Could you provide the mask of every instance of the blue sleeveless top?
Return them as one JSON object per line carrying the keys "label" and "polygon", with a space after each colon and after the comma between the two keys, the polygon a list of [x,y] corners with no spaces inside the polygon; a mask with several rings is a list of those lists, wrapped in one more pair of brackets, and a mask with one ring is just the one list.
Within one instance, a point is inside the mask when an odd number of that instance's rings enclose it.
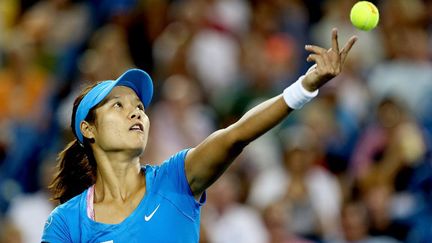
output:
{"label": "blue sleeveless top", "polygon": [[176,154],[159,166],[144,165],[146,181],[146,191],[143,198],[135,210],[119,224],[107,224],[96,222],[88,217],[86,197],[88,189],[61,205],[55,208],[46,222],[41,242],[93,242],[98,243],[135,242],[161,242],[174,243],[199,241],[200,209],[205,201],[205,192],[201,198],[200,202],[196,201],[191,191],[185,174],[184,163],[187,150],[183,150]]}

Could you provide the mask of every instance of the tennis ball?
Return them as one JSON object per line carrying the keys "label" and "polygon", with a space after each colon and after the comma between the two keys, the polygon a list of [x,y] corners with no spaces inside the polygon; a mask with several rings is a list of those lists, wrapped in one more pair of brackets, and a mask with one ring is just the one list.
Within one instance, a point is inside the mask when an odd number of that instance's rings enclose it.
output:
{"label": "tennis ball", "polygon": [[379,12],[376,6],[370,2],[366,1],[358,1],[352,8],[350,14],[350,19],[353,25],[357,28],[361,30],[367,31],[371,30],[376,27],[379,21]]}

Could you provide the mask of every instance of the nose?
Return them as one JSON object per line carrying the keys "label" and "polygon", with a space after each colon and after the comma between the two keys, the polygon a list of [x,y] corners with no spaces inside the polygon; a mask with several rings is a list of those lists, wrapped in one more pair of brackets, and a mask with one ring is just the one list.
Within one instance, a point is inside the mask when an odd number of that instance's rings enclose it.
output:
{"label": "nose", "polygon": [[142,111],[138,109],[134,109],[130,114],[130,119],[136,119],[140,120],[142,116],[141,112]]}

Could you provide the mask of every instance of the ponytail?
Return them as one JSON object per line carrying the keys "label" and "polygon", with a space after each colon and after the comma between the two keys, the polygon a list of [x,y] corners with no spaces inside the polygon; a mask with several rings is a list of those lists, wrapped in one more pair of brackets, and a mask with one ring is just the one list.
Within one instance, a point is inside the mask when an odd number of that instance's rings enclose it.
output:
{"label": "ponytail", "polygon": [[[57,163],[57,169],[58,171],[51,183],[49,187],[50,190],[53,194],[51,200],[63,203],[81,193],[96,182],[97,165],[88,139],[84,138],[84,143],[81,145],[76,138],[71,142],[58,154]],[[76,137],[76,132],[74,128],[75,120],[75,115],[79,104],[83,98],[96,84],[88,87],[75,99],[71,120],[71,128]],[[85,120],[89,122],[95,122],[95,113],[94,109],[91,109]]]}
{"label": "ponytail", "polygon": [[49,188],[53,194],[52,200],[63,203],[76,196],[95,183],[97,166],[91,150],[88,145],[84,146],[80,145],[77,139],[75,139],[67,145],[64,150],[59,153],[57,167],[58,171]]}

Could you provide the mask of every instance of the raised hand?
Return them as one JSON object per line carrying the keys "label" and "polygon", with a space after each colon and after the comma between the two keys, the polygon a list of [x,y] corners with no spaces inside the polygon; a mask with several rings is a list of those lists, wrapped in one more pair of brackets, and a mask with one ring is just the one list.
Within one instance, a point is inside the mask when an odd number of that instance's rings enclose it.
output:
{"label": "raised hand", "polygon": [[306,45],[305,49],[311,53],[307,58],[307,62],[314,62],[316,63],[315,67],[308,71],[302,83],[304,88],[309,91],[313,91],[319,88],[333,78],[339,74],[342,70],[343,65],[348,54],[357,39],[357,36],[352,36],[340,51],[339,47],[337,28],[332,29],[332,47],[328,49],[313,45]]}

